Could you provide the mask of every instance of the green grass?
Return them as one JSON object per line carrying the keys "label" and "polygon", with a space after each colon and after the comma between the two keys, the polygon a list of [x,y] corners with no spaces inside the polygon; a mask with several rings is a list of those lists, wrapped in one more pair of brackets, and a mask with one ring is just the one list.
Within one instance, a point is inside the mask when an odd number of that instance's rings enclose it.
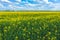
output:
{"label": "green grass", "polygon": [[60,12],[0,12],[0,40],[60,40],[60,13],[59,15]]}

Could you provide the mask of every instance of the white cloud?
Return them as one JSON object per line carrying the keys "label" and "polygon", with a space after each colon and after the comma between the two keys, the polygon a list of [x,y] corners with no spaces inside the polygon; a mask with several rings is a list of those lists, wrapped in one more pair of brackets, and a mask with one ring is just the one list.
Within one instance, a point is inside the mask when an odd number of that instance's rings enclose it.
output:
{"label": "white cloud", "polygon": [[53,10],[60,10],[60,3],[55,3],[54,6]]}
{"label": "white cloud", "polygon": [[0,10],[5,10],[6,7],[2,4],[0,2]]}
{"label": "white cloud", "polygon": [[0,8],[5,8],[4,5],[0,3]]}
{"label": "white cloud", "polygon": [[25,5],[32,6],[37,6],[37,4],[33,4],[29,3]]}
{"label": "white cloud", "polygon": [[25,8],[26,7],[20,6],[11,5],[7,6],[10,8],[7,9],[16,10],[21,10]]}
{"label": "white cloud", "polygon": [[0,2],[0,7],[4,7],[3,6]]}
{"label": "white cloud", "polygon": [[9,0],[1,0],[2,2],[6,2],[11,3]]}
{"label": "white cloud", "polygon": [[43,0],[44,2],[48,4],[52,3],[53,2],[48,2],[48,0]]}
{"label": "white cloud", "polygon": [[[2,2],[7,2],[8,3],[8,6],[6,7],[4,5],[2,5],[2,3],[0,3],[0,8],[11,9],[11,10],[45,10],[45,9],[50,9],[50,7],[53,7],[53,8],[51,8],[52,10],[54,9],[54,10],[57,10],[60,9],[60,4],[59,3],[55,3],[55,4],[53,2],[48,2],[48,0],[33,0],[33,1],[38,2],[37,4],[32,4],[32,3],[28,2],[28,0],[24,1],[23,2],[21,0],[16,0],[16,2],[12,2],[8,0],[1,0]],[[22,2],[20,3],[20,2]],[[21,4],[21,3],[23,3]],[[32,0],[31,0],[32,1]]]}
{"label": "white cloud", "polygon": [[16,0],[17,2],[21,2],[21,0]]}

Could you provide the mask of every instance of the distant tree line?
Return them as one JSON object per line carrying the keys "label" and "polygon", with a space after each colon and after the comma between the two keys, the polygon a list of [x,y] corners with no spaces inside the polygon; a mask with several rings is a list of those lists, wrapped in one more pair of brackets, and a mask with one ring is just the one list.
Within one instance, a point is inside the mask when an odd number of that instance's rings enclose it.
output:
{"label": "distant tree line", "polygon": [[51,12],[49,11],[54,12],[60,12],[60,10],[0,10],[0,12],[25,12],[23,11],[27,12],[31,12],[29,11],[34,12]]}

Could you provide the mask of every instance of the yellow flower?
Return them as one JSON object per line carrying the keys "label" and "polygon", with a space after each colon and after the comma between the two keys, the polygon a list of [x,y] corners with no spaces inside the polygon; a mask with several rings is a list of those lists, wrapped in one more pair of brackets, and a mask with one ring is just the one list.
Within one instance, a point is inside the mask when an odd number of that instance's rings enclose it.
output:
{"label": "yellow flower", "polygon": [[23,30],[25,33],[27,29],[26,30],[26,26]]}
{"label": "yellow flower", "polygon": [[24,32],[23,36],[27,35],[25,34]]}
{"label": "yellow flower", "polygon": [[58,31],[59,30],[55,30],[56,34]]}
{"label": "yellow flower", "polygon": [[31,39],[26,39],[29,40]]}
{"label": "yellow flower", "polygon": [[4,30],[4,32],[7,32],[7,30]]}
{"label": "yellow flower", "polygon": [[52,34],[50,33],[52,32],[48,32],[48,35]]}
{"label": "yellow flower", "polygon": [[17,37],[16,35],[15,40],[18,40],[18,36]]}
{"label": "yellow flower", "polygon": [[30,32],[27,33],[32,34]]}
{"label": "yellow flower", "polygon": [[52,38],[48,37],[49,40]]}
{"label": "yellow flower", "polygon": [[30,23],[31,22],[28,22],[28,26]]}

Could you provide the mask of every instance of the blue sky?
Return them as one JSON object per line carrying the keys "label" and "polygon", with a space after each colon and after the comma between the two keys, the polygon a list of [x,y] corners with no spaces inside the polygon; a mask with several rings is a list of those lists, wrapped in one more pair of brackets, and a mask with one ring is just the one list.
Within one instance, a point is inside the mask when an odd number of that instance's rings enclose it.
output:
{"label": "blue sky", "polygon": [[0,10],[60,10],[60,0],[0,0]]}

